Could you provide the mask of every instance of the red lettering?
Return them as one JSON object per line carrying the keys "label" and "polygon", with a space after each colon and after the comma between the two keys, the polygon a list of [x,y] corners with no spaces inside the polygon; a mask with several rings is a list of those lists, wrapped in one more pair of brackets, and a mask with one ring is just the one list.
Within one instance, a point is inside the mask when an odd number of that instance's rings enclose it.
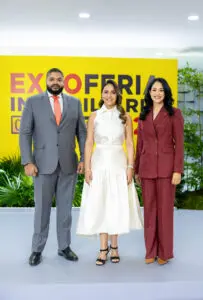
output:
{"label": "red lettering", "polygon": [[41,79],[43,75],[43,73],[39,73],[36,77],[31,73],[28,73],[28,76],[32,83],[32,84],[29,89],[28,92],[29,93],[33,93],[35,89],[40,93],[43,92],[39,84],[39,82]]}
{"label": "red lettering", "polygon": [[[133,119],[133,122],[138,123],[139,117],[137,117]],[[138,129],[136,129],[138,128],[134,129],[134,135],[137,135],[138,133]]]}
{"label": "red lettering", "polygon": [[138,129],[135,129],[134,131],[134,135],[137,135],[138,133]]}
{"label": "red lettering", "polygon": [[[70,74],[66,76],[64,80],[64,87],[67,93],[71,94],[75,94],[79,92],[82,86],[82,82],[79,76],[75,74]],[[69,81],[71,80],[75,80],[76,82],[76,87],[74,88],[70,88],[69,85]]]}
{"label": "red lettering", "polygon": [[11,88],[11,93],[25,93],[25,89],[23,88],[19,88],[16,86],[23,86],[24,88],[24,80],[19,80],[17,79],[22,78],[24,79],[24,73],[11,73],[11,85],[10,90]]}

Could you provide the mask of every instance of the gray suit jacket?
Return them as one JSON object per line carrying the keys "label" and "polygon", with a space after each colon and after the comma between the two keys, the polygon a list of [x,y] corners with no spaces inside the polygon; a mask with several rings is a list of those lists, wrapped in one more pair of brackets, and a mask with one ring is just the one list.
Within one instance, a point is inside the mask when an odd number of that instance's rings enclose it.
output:
{"label": "gray suit jacket", "polygon": [[57,126],[55,119],[47,93],[45,93],[30,97],[26,102],[22,116],[20,131],[20,145],[22,164],[24,165],[30,162],[35,163],[40,174],[50,174],[54,172],[59,162],[63,172],[67,174],[76,172],[78,160],[75,150],[75,138],[77,138],[79,145],[81,158],[80,161],[84,161],[84,149],[86,137],[86,127],[81,107],[80,101],[73,97],[62,93],[63,101],[63,109],[62,118],[59,126]]}

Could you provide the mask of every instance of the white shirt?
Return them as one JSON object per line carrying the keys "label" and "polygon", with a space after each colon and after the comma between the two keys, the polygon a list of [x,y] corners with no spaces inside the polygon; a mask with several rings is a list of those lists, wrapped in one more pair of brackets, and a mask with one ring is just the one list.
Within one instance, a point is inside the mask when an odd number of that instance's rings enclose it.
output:
{"label": "white shirt", "polygon": [[[54,101],[52,93],[51,95],[47,90],[47,92],[49,99],[53,112],[54,114]],[[63,99],[61,94],[58,95],[59,98],[59,102],[61,110],[61,114],[63,111]]]}

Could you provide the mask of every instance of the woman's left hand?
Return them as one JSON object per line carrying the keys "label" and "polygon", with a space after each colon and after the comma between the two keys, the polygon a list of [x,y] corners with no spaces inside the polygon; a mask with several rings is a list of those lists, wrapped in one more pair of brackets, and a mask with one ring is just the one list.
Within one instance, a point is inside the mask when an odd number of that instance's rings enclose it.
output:
{"label": "woman's left hand", "polygon": [[172,184],[175,185],[176,185],[180,184],[181,180],[181,174],[179,173],[174,172],[172,176]]}
{"label": "woman's left hand", "polygon": [[127,183],[128,185],[132,183],[133,175],[133,169],[131,168],[127,168]]}

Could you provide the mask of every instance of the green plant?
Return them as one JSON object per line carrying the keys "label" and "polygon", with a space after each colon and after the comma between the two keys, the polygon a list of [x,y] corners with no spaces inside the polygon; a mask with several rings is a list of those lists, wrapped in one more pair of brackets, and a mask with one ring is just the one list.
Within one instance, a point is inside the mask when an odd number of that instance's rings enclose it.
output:
{"label": "green plant", "polygon": [[141,186],[135,183],[135,187],[137,192],[140,204],[140,206],[143,206],[142,193],[142,191]]}
{"label": "green plant", "polygon": [[81,202],[81,198],[83,186],[84,180],[84,176],[83,174],[79,174],[78,177],[77,183],[75,188],[75,192],[73,202],[73,207],[80,207]]}
{"label": "green plant", "polygon": [[[2,157],[0,160],[0,206],[10,206],[21,207],[26,206],[24,207],[34,206],[34,191],[33,182],[32,178],[24,175],[24,170],[21,164],[21,157],[15,154],[14,155],[10,155],[6,157]],[[84,175],[79,175],[78,178],[75,190],[75,193],[73,201],[73,206],[79,207],[81,202],[81,196],[84,178]],[[55,207],[56,205],[55,198],[53,198],[52,206]]]}
{"label": "green plant", "polygon": [[187,111],[184,111],[185,121],[184,137],[185,141],[184,143],[185,151],[185,172],[186,182],[185,182],[187,191],[188,190],[197,190],[202,188],[203,186],[203,172],[202,168],[203,168],[202,160],[203,146],[203,142],[201,137],[198,132],[199,127],[199,123],[191,122],[190,120],[190,116],[196,116],[197,112],[196,111],[192,109],[188,109]]}
{"label": "green plant", "polygon": [[[23,173],[23,167],[21,163],[21,158],[19,155],[15,154],[14,154],[12,155],[11,155],[0,158],[0,169],[4,170],[8,176],[16,176],[16,174],[17,174]],[[0,172],[0,186],[4,185],[5,183],[5,177],[2,172],[1,174]]]}
{"label": "green plant", "polygon": [[7,174],[14,175],[18,174],[22,172],[23,172],[23,167],[21,163],[21,159],[20,155],[16,154],[12,154],[14,155],[5,156],[1,158],[0,159],[0,169],[3,169]]}
{"label": "green plant", "polygon": [[196,191],[186,191],[180,195],[180,197],[175,201],[175,205],[177,208],[186,209],[203,210],[203,190],[200,190]]}
{"label": "green plant", "polygon": [[[84,176],[85,175],[82,174],[78,175],[78,177],[77,182],[75,188],[74,198],[72,202],[72,206],[75,207],[80,207],[81,202],[82,188],[83,188]],[[52,207],[56,207],[56,202],[55,197],[54,195],[52,203]]]}
{"label": "green plant", "polygon": [[15,207],[27,207],[34,206],[33,183],[31,178],[23,175],[20,172],[16,177],[15,175],[11,176],[10,175],[6,173],[6,171],[1,169],[0,174],[3,175],[4,179],[4,185],[0,187],[0,206]]}
{"label": "green plant", "polygon": [[200,105],[202,100],[203,92],[203,73],[197,70],[192,68],[187,64],[185,68],[179,69],[178,74],[178,81],[179,85],[184,87],[185,93],[192,92],[192,96],[197,102],[198,110],[186,108],[186,103],[184,103],[184,107],[183,112],[185,120],[184,134],[185,162],[185,186],[187,190],[199,190],[203,188],[203,132],[201,118],[201,109]]}

